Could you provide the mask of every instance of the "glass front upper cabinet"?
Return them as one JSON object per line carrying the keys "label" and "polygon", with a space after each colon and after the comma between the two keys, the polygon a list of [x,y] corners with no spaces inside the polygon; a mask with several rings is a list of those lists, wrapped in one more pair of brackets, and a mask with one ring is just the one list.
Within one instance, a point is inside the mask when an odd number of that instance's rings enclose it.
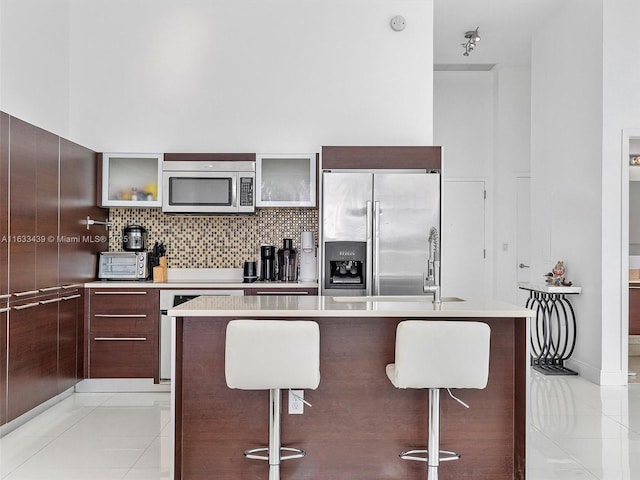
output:
{"label": "glass front upper cabinet", "polygon": [[256,207],[315,207],[317,194],[316,181],[316,154],[256,154]]}
{"label": "glass front upper cabinet", "polygon": [[102,163],[99,202],[101,207],[162,207],[161,189],[163,154],[117,153],[102,153]]}

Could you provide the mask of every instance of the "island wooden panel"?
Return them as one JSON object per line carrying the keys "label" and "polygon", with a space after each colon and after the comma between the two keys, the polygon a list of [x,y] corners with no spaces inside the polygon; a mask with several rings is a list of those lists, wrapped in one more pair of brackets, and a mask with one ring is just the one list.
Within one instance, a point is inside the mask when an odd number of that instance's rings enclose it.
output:
{"label": "island wooden panel", "polygon": [[640,335],[640,286],[629,286],[629,335]]}
{"label": "island wooden panel", "polygon": [[[286,409],[287,392],[283,393],[282,444],[304,448],[308,454],[304,459],[284,461],[281,467],[282,478],[311,479],[343,478],[358,479],[426,479],[426,464],[402,460],[397,456],[402,449],[427,447],[428,394],[426,390],[401,390],[394,388],[386,377],[385,365],[394,361],[395,331],[399,318],[313,318],[321,325],[321,381],[318,390],[305,390],[305,397],[314,407],[305,409],[304,415],[287,415]],[[231,390],[226,385],[224,375],[224,343],[227,318],[191,317],[177,320],[176,429],[175,478],[187,480],[265,479],[267,474],[267,462],[244,459],[244,449],[265,445],[268,439],[268,392]],[[485,390],[457,390],[456,394],[472,406],[468,411],[444,392],[441,396],[441,448],[460,452],[462,460],[444,463],[440,470],[440,480],[457,479],[496,480],[525,478],[526,335],[524,319],[478,319],[489,324],[492,330],[489,384]]]}

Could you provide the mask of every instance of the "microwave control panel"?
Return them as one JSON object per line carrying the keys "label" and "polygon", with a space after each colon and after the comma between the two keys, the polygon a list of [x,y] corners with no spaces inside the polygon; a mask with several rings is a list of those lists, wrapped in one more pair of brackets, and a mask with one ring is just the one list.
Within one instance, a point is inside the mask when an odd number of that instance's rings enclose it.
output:
{"label": "microwave control panel", "polygon": [[254,178],[250,177],[240,177],[240,207],[250,207],[254,205]]}

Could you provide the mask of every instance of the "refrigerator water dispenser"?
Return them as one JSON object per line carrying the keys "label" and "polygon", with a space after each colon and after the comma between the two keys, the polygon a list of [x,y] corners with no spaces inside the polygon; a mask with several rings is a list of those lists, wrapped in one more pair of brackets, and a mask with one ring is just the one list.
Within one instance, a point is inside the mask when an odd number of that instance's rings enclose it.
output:
{"label": "refrigerator water dispenser", "polygon": [[335,241],[337,242],[325,242],[325,263],[324,288],[328,290],[345,289],[353,290],[353,289],[365,291],[366,287],[366,242]]}

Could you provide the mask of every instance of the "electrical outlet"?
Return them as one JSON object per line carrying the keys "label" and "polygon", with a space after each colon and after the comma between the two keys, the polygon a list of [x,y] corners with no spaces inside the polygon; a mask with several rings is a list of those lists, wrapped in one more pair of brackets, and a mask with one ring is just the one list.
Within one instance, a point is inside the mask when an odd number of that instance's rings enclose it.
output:
{"label": "electrical outlet", "polygon": [[288,414],[304,414],[304,401],[303,403],[304,395],[304,390],[289,390],[288,401]]}

